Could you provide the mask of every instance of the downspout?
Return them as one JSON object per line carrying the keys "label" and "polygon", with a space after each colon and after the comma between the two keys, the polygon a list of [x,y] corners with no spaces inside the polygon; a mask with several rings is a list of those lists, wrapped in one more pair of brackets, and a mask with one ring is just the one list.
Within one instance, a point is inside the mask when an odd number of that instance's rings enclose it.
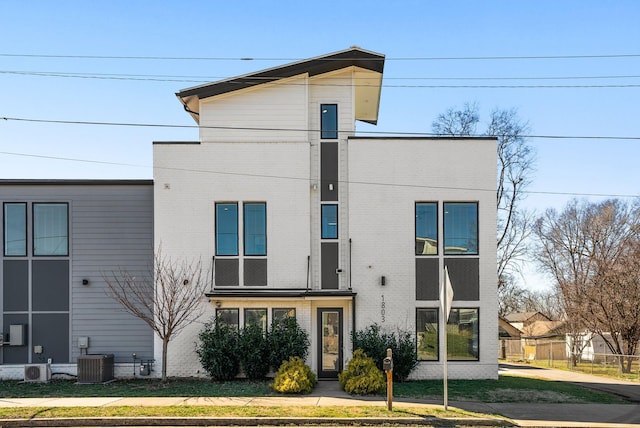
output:
{"label": "downspout", "polygon": [[307,279],[306,288],[307,292],[309,290],[310,280],[310,255],[308,255],[307,258]]}
{"label": "downspout", "polygon": [[[356,328],[356,296],[352,294],[352,338],[354,334],[355,336]],[[349,290],[352,290],[352,240],[353,239],[349,238]]]}

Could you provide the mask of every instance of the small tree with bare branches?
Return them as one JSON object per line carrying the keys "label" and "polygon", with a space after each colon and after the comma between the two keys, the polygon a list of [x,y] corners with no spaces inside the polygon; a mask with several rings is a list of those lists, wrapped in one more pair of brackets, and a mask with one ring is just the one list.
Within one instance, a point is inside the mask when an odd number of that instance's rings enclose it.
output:
{"label": "small tree with bare branches", "polygon": [[202,314],[202,298],[210,283],[210,276],[208,271],[203,268],[201,261],[176,261],[162,255],[159,249],[154,258],[153,267],[145,274],[140,276],[123,269],[103,275],[108,287],[107,295],[121,304],[127,312],[147,323],[162,341],[162,382],[166,381],[167,353],[168,345],[173,337]]}

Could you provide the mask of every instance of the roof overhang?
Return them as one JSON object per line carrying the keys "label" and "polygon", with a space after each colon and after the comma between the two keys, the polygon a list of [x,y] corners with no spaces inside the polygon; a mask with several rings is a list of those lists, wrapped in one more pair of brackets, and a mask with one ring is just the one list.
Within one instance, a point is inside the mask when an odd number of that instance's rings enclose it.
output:
{"label": "roof overhang", "polygon": [[206,297],[213,299],[217,298],[238,299],[256,298],[259,299],[288,299],[319,300],[351,299],[357,294],[351,290],[321,290],[299,289],[254,289],[223,288],[221,289],[215,289],[205,293]]}
{"label": "roof overhang", "polygon": [[176,94],[186,111],[199,123],[200,100],[300,75],[307,75],[311,77],[355,66],[356,87],[355,91],[356,101],[356,119],[375,124],[377,120],[385,56],[380,54],[355,47],[345,50],[252,73],[182,90]]}

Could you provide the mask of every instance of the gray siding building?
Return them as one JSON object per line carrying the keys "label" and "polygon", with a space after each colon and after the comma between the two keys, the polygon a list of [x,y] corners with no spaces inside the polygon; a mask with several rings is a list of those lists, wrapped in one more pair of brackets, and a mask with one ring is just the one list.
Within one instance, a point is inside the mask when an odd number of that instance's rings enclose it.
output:
{"label": "gray siding building", "polygon": [[81,354],[113,354],[116,365],[123,369],[133,363],[132,353],[143,359],[153,359],[153,332],[144,322],[128,314],[119,303],[108,297],[104,276],[124,269],[137,275],[148,275],[153,264],[153,181],[146,180],[0,180],[3,233],[0,269],[0,329],[3,333],[0,351],[0,378],[21,378],[23,365],[51,362],[53,372],[74,372],[77,359]]}

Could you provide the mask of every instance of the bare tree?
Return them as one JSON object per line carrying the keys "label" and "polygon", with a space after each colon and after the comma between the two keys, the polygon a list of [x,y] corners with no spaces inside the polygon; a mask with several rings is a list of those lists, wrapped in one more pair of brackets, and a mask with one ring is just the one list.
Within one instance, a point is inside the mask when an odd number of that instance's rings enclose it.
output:
{"label": "bare tree", "polygon": [[[528,251],[526,243],[531,230],[532,215],[519,205],[524,195],[524,190],[530,183],[534,167],[535,157],[531,147],[527,145],[525,136],[529,129],[529,124],[519,119],[516,109],[495,109],[491,113],[487,129],[482,135],[498,137],[497,156],[497,193],[496,199],[498,214],[497,236],[498,276],[498,289],[514,283],[516,275],[519,271],[519,262],[523,260]],[[476,136],[476,129],[480,120],[479,109],[477,103],[467,104],[460,109],[450,108],[438,116],[432,124],[432,130],[436,135],[457,136]]]}
{"label": "bare tree", "polygon": [[[598,203],[572,200],[561,213],[549,209],[536,223],[535,232],[539,238],[538,259],[542,267],[554,277],[562,297],[568,320],[602,337],[611,352],[618,355],[634,355],[640,341],[640,244],[640,206],[637,202],[630,204],[615,200],[608,200]],[[631,358],[620,358],[622,371],[631,370]]]}
{"label": "bare tree", "polygon": [[103,275],[108,287],[107,294],[122,305],[126,311],[139,318],[149,325],[162,341],[162,381],[166,381],[167,353],[168,345],[173,337],[202,314],[202,301],[204,294],[210,283],[210,276],[200,261],[182,261],[178,262],[163,256],[159,249],[154,258],[153,266],[150,271],[140,276],[122,269],[109,275]]}

